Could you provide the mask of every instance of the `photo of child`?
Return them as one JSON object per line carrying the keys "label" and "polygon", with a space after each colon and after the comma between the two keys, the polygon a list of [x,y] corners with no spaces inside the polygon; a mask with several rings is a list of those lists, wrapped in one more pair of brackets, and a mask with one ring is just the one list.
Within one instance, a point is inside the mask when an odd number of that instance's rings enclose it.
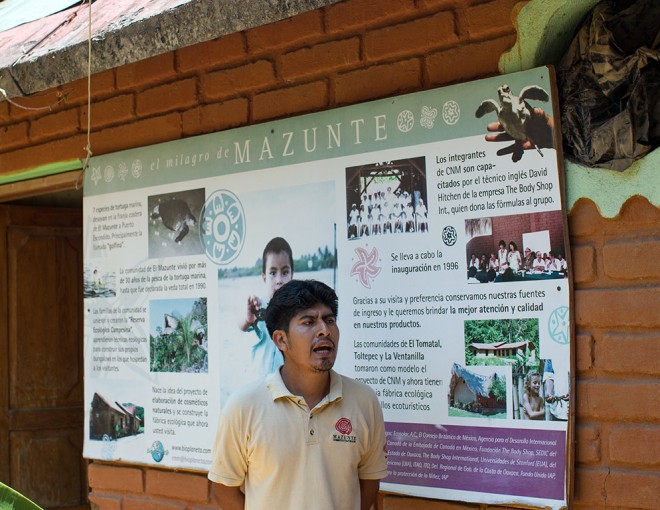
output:
{"label": "photo of child", "polygon": [[325,181],[307,184],[283,185],[277,188],[243,192],[237,195],[245,211],[246,227],[245,243],[238,257],[229,264],[217,267],[218,298],[216,306],[219,327],[214,335],[212,359],[216,359],[221,376],[220,400],[222,404],[233,390],[245,384],[265,377],[283,364],[283,357],[271,339],[263,319],[264,313],[272,296],[277,289],[292,279],[314,279],[335,288],[337,279],[336,202],[335,181]]}
{"label": "photo of child", "polygon": [[544,401],[540,394],[541,386],[541,374],[536,371],[530,371],[527,375],[525,381],[525,391],[523,397],[523,419],[530,420],[544,420],[545,416]]}
{"label": "photo of child", "polygon": [[269,241],[264,249],[262,259],[262,279],[265,285],[265,298],[260,298],[257,294],[252,294],[247,297],[245,316],[241,317],[239,324],[239,330],[246,332],[254,332],[257,339],[256,343],[252,345],[252,359],[260,369],[260,373],[265,375],[274,371],[283,364],[283,356],[272,341],[263,320],[263,312],[266,308],[270,299],[275,291],[293,278],[293,257],[291,248],[288,242],[282,237],[275,237]]}

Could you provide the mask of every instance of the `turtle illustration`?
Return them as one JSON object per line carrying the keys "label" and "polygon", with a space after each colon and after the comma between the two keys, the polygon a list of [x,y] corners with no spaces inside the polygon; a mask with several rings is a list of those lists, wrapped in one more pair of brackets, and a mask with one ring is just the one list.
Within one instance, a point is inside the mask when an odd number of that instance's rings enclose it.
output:
{"label": "turtle illustration", "polygon": [[174,240],[178,243],[189,233],[189,227],[196,226],[196,220],[191,211],[187,203],[183,200],[173,198],[162,202],[155,206],[150,217],[154,220],[161,219],[163,223],[168,229],[173,231],[176,236]]}
{"label": "turtle illustration", "polygon": [[496,112],[500,123],[505,132],[513,138],[514,142],[512,153],[512,159],[515,163],[522,158],[524,141],[530,141],[542,157],[542,152],[528,131],[528,121],[532,115],[532,109],[526,100],[537,100],[547,102],[550,96],[542,87],[534,85],[524,87],[521,91],[519,96],[515,96],[511,91],[508,85],[505,84],[498,88],[499,103],[493,99],[484,100],[477,109],[475,114],[478,119],[490,112]]}

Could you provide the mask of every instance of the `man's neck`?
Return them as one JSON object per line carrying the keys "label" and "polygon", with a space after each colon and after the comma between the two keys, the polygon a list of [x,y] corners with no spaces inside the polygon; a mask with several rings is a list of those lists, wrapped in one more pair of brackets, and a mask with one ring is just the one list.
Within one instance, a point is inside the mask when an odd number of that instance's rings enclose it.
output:
{"label": "man's neck", "polygon": [[311,372],[303,374],[295,373],[287,369],[286,362],[280,371],[282,379],[286,387],[292,394],[302,396],[308,405],[309,409],[313,409],[325,396],[329,394],[330,386],[330,371],[316,372]]}

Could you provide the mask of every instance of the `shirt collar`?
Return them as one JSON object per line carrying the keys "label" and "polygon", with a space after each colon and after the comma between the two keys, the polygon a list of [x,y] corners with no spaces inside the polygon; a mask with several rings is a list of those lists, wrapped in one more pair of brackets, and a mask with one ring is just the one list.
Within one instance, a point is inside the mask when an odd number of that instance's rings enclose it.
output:
{"label": "shirt collar", "polygon": [[[294,394],[287,388],[282,379],[279,368],[267,376],[265,382],[267,387],[271,393],[273,400],[276,400],[280,398],[292,398],[296,399],[301,397]],[[329,403],[342,398],[342,377],[333,370],[330,370],[330,389],[328,394],[321,401],[318,406]]]}

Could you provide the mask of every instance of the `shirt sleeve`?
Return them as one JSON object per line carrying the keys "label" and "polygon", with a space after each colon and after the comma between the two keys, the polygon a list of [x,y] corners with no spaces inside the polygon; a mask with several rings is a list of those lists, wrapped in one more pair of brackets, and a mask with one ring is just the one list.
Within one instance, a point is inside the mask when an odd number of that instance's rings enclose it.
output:
{"label": "shirt sleeve", "polygon": [[219,417],[217,433],[212,451],[212,464],[207,477],[214,482],[229,486],[239,486],[244,482],[247,471],[247,461],[245,439],[247,434],[246,425],[242,412],[238,405],[230,398]]}
{"label": "shirt sleeve", "polygon": [[381,408],[376,396],[372,393],[371,404],[372,423],[369,433],[369,442],[366,450],[362,457],[358,466],[358,478],[366,480],[379,480],[387,476],[387,458],[386,437],[383,417]]}

